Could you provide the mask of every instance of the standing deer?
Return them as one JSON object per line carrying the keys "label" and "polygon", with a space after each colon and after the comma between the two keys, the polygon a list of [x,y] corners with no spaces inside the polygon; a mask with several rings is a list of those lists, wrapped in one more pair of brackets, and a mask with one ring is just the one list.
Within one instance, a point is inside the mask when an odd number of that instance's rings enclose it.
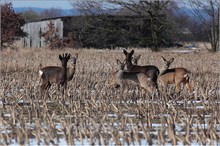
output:
{"label": "standing deer", "polygon": [[70,58],[70,54],[66,54],[68,53],[62,55],[59,55],[60,62],[61,60],[62,67],[54,66],[48,66],[43,68],[39,70],[39,72],[42,82],[41,86],[41,90],[44,92],[50,88],[52,83],[54,83],[58,84],[62,86],[64,86],[62,92],[64,95],[64,87],[66,90],[67,78],[67,63]]}
{"label": "standing deer", "polygon": [[[76,54],[72,59],[71,57],[72,63],[71,61],[72,68],[67,68],[67,71],[66,69],[67,72],[66,71],[67,74],[67,82],[72,80],[76,70],[76,62],[78,58],[78,54],[76,52]],[[46,69],[47,71],[47,67],[43,68],[39,71],[40,75],[40,78],[42,74]],[[58,68],[62,69],[62,67],[55,67]],[[60,86],[60,85],[59,83],[58,86],[58,90]],[[66,86],[65,88],[67,88]]]}
{"label": "standing deer", "polygon": [[132,55],[134,54],[134,50],[133,50],[129,53],[125,50],[123,50],[124,55],[125,53],[126,60],[125,58],[127,69],[130,72],[141,72],[145,74],[153,81],[156,86],[157,90],[160,91],[158,90],[157,79],[160,72],[158,68],[157,67],[152,65],[142,66],[132,64]]}
{"label": "standing deer", "polygon": [[125,66],[125,63],[117,59],[118,70],[112,73],[110,80],[110,85],[112,85],[116,87],[116,88],[120,87],[124,88],[124,85],[126,81],[130,81],[134,82],[149,92],[151,92],[151,93],[156,89],[156,85],[147,74],[139,72],[129,72],[124,70]]}
{"label": "standing deer", "polygon": [[174,60],[174,58],[173,58],[168,61],[162,56],[161,56],[164,62],[164,65],[162,70],[159,76],[159,80],[162,84],[166,92],[167,86],[169,84],[174,84],[175,82],[176,88],[176,92],[180,93],[180,84],[183,83],[190,93],[192,93],[192,89],[190,84],[189,81],[189,71],[186,69],[181,67],[177,68],[168,69],[171,64]]}

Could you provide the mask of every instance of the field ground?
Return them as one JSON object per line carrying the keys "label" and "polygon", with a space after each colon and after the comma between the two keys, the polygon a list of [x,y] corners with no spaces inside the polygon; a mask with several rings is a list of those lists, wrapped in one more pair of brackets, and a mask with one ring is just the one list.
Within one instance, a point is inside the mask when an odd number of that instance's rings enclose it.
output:
{"label": "field ground", "polygon": [[[0,123],[0,145],[13,144],[77,144],[104,144],[108,145],[119,144],[131,145],[140,144],[140,145],[151,144],[155,145],[162,144],[212,144],[220,145],[220,140],[219,133],[220,133],[219,66],[219,54],[214,53],[210,53],[204,50],[188,51],[180,51],[172,50],[154,53],[146,49],[135,49],[135,55],[142,54],[138,64],[143,65],[151,64],[161,68],[163,64],[161,56],[169,59],[174,57],[175,59],[171,67],[185,67],[191,71],[191,78],[190,82],[193,87],[193,94],[189,94],[184,87],[180,95],[174,94],[174,86],[169,86],[168,92],[158,95],[152,96],[150,93],[142,94],[137,86],[133,84],[129,85],[127,92],[121,92],[121,90],[109,86],[109,81],[110,73],[116,70],[116,59],[124,60],[124,55],[121,50],[72,49],[56,50],[54,51],[42,49],[20,49],[16,50],[5,50],[1,52],[1,65],[0,110],[1,114]],[[60,65],[58,55],[67,52],[73,55],[78,52],[79,56],[77,62],[76,72],[72,81],[68,82],[68,92],[64,98],[58,91],[55,85],[49,90],[49,97],[44,98],[40,96],[38,71],[40,67],[52,65],[55,66]]]}

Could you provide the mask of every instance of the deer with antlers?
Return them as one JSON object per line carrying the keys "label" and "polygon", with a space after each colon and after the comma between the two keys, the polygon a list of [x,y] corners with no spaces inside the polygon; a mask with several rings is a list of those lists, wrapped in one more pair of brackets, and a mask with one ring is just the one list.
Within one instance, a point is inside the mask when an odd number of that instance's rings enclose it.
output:
{"label": "deer with antlers", "polygon": [[159,76],[159,79],[158,79],[162,84],[166,92],[167,86],[169,84],[174,84],[175,82],[176,88],[176,92],[180,93],[180,84],[183,83],[190,93],[192,93],[192,89],[190,84],[189,81],[189,71],[186,69],[182,67],[169,69],[170,66],[174,60],[174,58],[170,59],[171,60],[167,60],[162,56],[161,56],[164,62],[164,65],[162,70]]}
{"label": "deer with antlers", "polygon": [[41,88],[42,92],[44,92],[50,88],[53,82],[54,83],[55,83],[62,86],[63,88],[62,92],[64,95],[64,90],[66,89],[67,85],[66,86],[68,78],[67,73],[68,73],[67,68],[67,63],[70,58],[70,54],[66,53],[64,54],[59,56],[60,62],[61,60],[62,67],[56,66],[48,66],[43,68],[39,70],[39,74],[42,81]]}
{"label": "deer with antlers", "polygon": [[130,72],[141,72],[147,75],[147,77],[148,75],[150,80],[151,78],[152,83],[153,81],[155,85],[157,90],[159,91],[157,83],[157,79],[160,72],[158,68],[156,66],[150,65],[144,66],[134,65],[132,62],[133,57],[131,56],[134,54],[134,50],[133,49],[130,53],[125,50],[123,50],[123,52],[126,58],[125,58],[127,70]]}

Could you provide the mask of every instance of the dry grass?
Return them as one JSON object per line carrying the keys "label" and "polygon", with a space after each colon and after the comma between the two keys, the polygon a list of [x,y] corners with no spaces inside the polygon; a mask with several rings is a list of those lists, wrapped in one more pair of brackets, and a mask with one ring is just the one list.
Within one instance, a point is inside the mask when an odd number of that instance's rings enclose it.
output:
{"label": "dry grass", "polygon": [[[184,67],[188,69],[192,72],[192,78],[191,82],[195,93],[191,96],[184,88],[180,95],[173,94],[175,86],[170,86],[168,92],[154,97],[148,94],[142,94],[136,86],[130,84],[128,92],[123,93],[119,90],[108,86],[108,80],[111,71],[115,71],[116,59],[125,59],[121,50],[112,50],[80,49],[76,50],[70,49],[53,51],[40,49],[19,49],[18,51],[8,50],[1,52],[1,85],[0,90],[1,94],[0,113],[0,144],[3,145],[15,143],[20,144],[30,144],[33,139],[39,144],[59,144],[63,140],[68,144],[84,144],[88,139],[89,144],[147,144],[187,144],[219,144],[220,121],[219,108],[220,101],[218,96],[219,94],[219,55],[202,51],[194,53],[161,52],[155,53],[145,50],[135,49],[135,55],[142,54],[138,64],[152,64],[162,68],[162,62],[161,55],[167,58],[175,57],[172,67]],[[56,91],[56,86],[52,86],[49,92],[51,96],[44,98],[40,96],[38,70],[40,66],[59,65],[58,55],[67,51],[72,54],[79,53],[75,77],[72,81],[68,82],[68,92],[65,98],[65,103],[61,102],[63,98],[60,93]]]}

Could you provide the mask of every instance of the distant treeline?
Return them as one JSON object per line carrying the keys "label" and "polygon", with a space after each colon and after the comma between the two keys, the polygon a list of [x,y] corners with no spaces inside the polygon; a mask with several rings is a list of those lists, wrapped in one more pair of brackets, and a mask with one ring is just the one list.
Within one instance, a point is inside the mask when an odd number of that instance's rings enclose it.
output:
{"label": "distant treeline", "polygon": [[67,36],[71,32],[73,36],[74,46],[83,47],[105,48],[124,47],[150,47],[158,49],[158,47],[171,46],[173,43],[171,37],[172,37],[167,30],[170,26],[162,20],[164,16],[162,14],[159,20],[157,16],[157,20],[154,23],[154,28],[152,28],[151,19],[147,19],[146,17],[134,16],[122,16],[102,15],[97,16],[83,16],[71,17],[71,19],[66,19],[64,25],[65,23],[64,30],[64,36]]}

